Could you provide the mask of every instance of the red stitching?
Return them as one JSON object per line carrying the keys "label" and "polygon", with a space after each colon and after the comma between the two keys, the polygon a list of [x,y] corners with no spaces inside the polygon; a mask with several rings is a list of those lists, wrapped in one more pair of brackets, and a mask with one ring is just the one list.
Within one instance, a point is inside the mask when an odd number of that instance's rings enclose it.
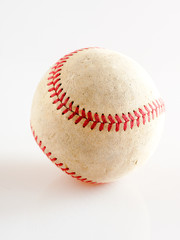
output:
{"label": "red stitching", "polygon": [[146,112],[145,114],[143,110],[139,108],[140,109],[138,109],[142,116],[143,120],[143,124],[147,123],[146,122]]}
{"label": "red stitching", "polygon": [[63,116],[65,114],[70,110],[66,108],[62,113]]}
{"label": "red stitching", "polygon": [[95,113],[94,116],[95,116],[95,120],[96,122],[100,122],[100,119],[98,113]]}
{"label": "red stitching", "polygon": [[93,122],[91,126],[92,131],[95,127],[96,127],[97,123],[98,122]]}
{"label": "red stitching", "polygon": [[56,94],[58,97],[60,94],[63,90],[63,88],[61,88]]}
{"label": "red stitching", "polygon": [[76,124],[80,122],[82,118],[82,116],[80,116],[76,119],[75,124]]}
{"label": "red stitching", "polygon": [[128,115],[130,119],[130,128],[132,129],[134,125],[134,121],[135,121],[133,116],[129,113],[128,114]]}
{"label": "red stitching", "polygon": [[[59,80],[60,82],[60,78],[57,78],[54,82],[53,80],[53,85],[57,85],[56,84]],[[61,84],[60,83],[60,85],[61,85]]]}
{"label": "red stitching", "polygon": [[87,114],[87,116],[89,120],[89,121],[93,121],[92,114],[90,110]]}
{"label": "red stitching", "polygon": [[50,99],[51,98],[57,95],[57,93],[55,91],[54,93],[50,95]]}
{"label": "red stitching", "polygon": [[[90,48],[84,48],[72,52],[66,55],[62,58],[52,67],[52,71],[49,74],[48,81],[47,85],[51,87],[47,90],[52,93],[49,97],[56,97],[56,99],[53,99],[53,104],[60,102],[56,109],[58,110],[65,106],[62,112],[63,115],[69,112],[71,112],[67,120],[69,120],[77,116],[77,118],[74,123],[77,124],[83,120],[82,127],[86,127],[88,124],[93,131],[96,127],[99,122],[99,131],[103,131],[105,124],[108,124],[106,130],[111,131],[113,125],[115,125],[115,130],[117,133],[120,129],[120,125],[123,124],[123,130],[126,131],[129,125],[131,129],[135,126],[135,121],[138,128],[140,125],[140,119],[142,119],[142,123],[146,125],[146,118],[149,123],[151,119],[153,119],[165,111],[164,103],[162,99],[157,99],[146,105],[142,108],[138,108],[138,110],[135,110],[131,113],[118,115],[112,116],[110,113],[106,119],[104,114],[99,115],[97,112],[93,115],[91,111],[86,112],[84,108],[81,111],[78,104],[73,111],[73,100],[69,104],[70,96],[64,100],[67,93],[59,86],[63,86],[62,85],[60,76],[63,65],[67,62],[67,60],[75,54],[79,52]],[[88,123],[91,122],[91,124]]]}
{"label": "red stitching", "polygon": [[53,81],[52,81],[47,84],[49,86],[53,84]]}
{"label": "red stitching", "polygon": [[111,124],[114,124],[115,122],[115,121],[111,115],[110,113],[108,116],[109,121],[110,119]]}
{"label": "red stitching", "polygon": [[138,128],[140,124],[140,117],[141,117],[139,113],[138,112],[134,110],[135,111],[133,111],[136,117],[137,117],[136,121],[137,125]]}
{"label": "red stitching", "polygon": [[57,158],[56,158],[48,158],[53,162],[57,160]]}
{"label": "red stitching", "polygon": [[[43,148],[41,148],[43,152],[45,151],[46,147],[45,145]],[[35,139],[36,141],[38,140],[36,139]]]}
{"label": "red stitching", "polygon": [[107,121],[106,118],[104,114],[103,115],[102,113],[101,118],[104,124],[108,122]]}
{"label": "red stitching", "polygon": [[60,102],[62,102],[66,94],[67,93],[63,93],[59,99]]}
{"label": "red stitching", "polygon": [[[88,178],[83,178],[83,177],[78,175],[77,177],[76,174],[73,170],[73,172],[69,171],[70,170],[67,166],[66,168],[63,163],[57,163],[57,158],[51,158],[52,153],[47,151],[46,148],[46,146],[42,146],[42,141],[40,140],[38,140],[38,136],[36,135],[34,130],[33,129],[31,125],[31,128],[34,138],[36,142],[40,148],[53,163],[63,171],[67,174],[78,180],[86,183],[96,184],[98,183],[91,180],[86,179]],[[48,152],[45,152],[46,151]]]}
{"label": "red stitching", "polygon": [[83,124],[83,127],[86,127],[88,125],[89,121],[89,119],[86,119]]}
{"label": "red stitching", "polygon": [[57,110],[61,109],[64,105],[64,103],[61,103],[57,108]]}
{"label": "red stitching", "polygon": [[72,111],[72,108],[73,102],[70,102],[69,106],[69,110]]}
{"label": "red stitching", "polygon": [[[58,90],[61,85],[62,84],[58,84],[55,88],[55,92],[59,91]],[[55,86],[55,83],[54,84]]]}
{"label": "red stitching", "polygon": [[102,131],[104,127],[104,123],[101,123],[99,129],[99,131]]}
{"label": "red stitching", "polygon": [[122,117],[125,121],[124,124],[123,129],[125,132],[127,128],[127,124],[129,121],[128,117],[127,117],[123,112]]}
{"label": "red stitching", "polygon": [[77,106],[75,110],[76,115],[79,115],[79,106]]}
{"label": "red stitching", "polygon": [[154,121],[154,110],[153,106],[149,103],[150,109],[151,107],[152,118]]}
{"label": "red stitching", "polygon": [[[148,121],[149,123],[150,121],[150,114],[151,112],[148,107],[144,105],[145,110],[147,111]],[[160,104],[159,107],[160,109]]]}
{"label": "red stitching", "polygon": [[155,107],[156,117],[158,117],[158,106],[157,105],[154,101],[152,102]]}
{"label": "red stitching", "polygon": [[61,163],[55,163],[55,165],[59,167],[64,165]]}
{"label": "red stitching", "polygon": [[73,112],[72,113],[68,118],[68,120],[72,119],[76,114],[77,113]]}
{"label": "red stitching", "polygon": [[55,99],[53,102],[53,104],[55,104],[59,101],[61,101],[59,99]]}

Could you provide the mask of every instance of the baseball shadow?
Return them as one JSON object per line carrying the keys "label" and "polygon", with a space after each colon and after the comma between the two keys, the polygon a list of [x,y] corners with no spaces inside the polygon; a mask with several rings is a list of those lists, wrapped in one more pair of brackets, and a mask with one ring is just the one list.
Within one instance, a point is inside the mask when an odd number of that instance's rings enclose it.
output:
{"label": "baseball shadow", "polygon": [[[1,217],[6,216],[12,216],[12,213],[16,215],[23,214],[23,212],[35,219],[39,218],[44,221],[53,221],[52,216],[58,221],[64,219],[68,219],[70,225],[77,225],[76,220],[82,219],[89,225],[98,231],[102,231],[107,228],[119,233],[127,234],[129,226],[133,227],[129,233],[138,236],[142,235],[145,239],[149,239],[149,219],[147,207],[141,193],[132,178],[123,178],[119,181],[114,183],[96,185],[83,183],[72,178],[64,173],[44,159],[31,160],[31,156],[17,156],[15,157],[2,157],[0,163],[0,188],[1,192],[0,207]],[[65,222],[60,224],[66,229],[68,225]],[[107,236],[109,230],[107,230]]]}

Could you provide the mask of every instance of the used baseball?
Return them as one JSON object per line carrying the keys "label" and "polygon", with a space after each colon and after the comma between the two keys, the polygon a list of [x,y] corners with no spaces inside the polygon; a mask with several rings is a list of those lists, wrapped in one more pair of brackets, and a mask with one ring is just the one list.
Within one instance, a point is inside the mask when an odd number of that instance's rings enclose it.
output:
{"label": "used baseball", "polygon": [[133,60],[122,54],[110,50],[99,48],[84,48],[66,55],[51,67],[40,82],[35,93],[32,106],[31,117],[31,128],[36,141],[43,151],[55,165],[71,176],[84,182],[99,183],[114,181],[124,174],[135,168],[149,158],[157,144],[162,131],[164,116],[164,104],[157,90],[149,76],[142,67]]}

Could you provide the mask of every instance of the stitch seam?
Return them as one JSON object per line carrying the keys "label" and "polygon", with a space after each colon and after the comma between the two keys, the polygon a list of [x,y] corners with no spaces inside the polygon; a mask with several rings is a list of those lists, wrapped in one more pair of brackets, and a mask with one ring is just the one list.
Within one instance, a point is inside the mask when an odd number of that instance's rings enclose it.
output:
{"label": "stitch seam", "polygon": [[[88,179],[76,174],[76,172],[71,172],[69,168],[67,167],[62,163],[61,162],[59,163],[56,157],[54,157],[52,153],[48,151],[46,146],[43,145],[41,139],[40,141],[38,137],[35,132],[35,131],[31,125],[31,131],[32,129],[33,136],[36,142],[40,148],[44,153],[51,161],[52,162],[59,168],[67,174],[76,179],[82,182],[94,184],[96,184],[98,183],[91,180],[88,180]],[[98,184],[100,184],[99,182]]]}
{"label": "stitch seam", "polygon": [[161,98],[157,99],[146,105],[144,105],[144,109],[139,107],[138,110],[134,110],[133,113],[128,112],[128,114],[123,113],[120,115],[116,114],[113,117],[110,113],[106,119],[104,114],[99,115],[97,112],[93,115],[91,111],[86,112],[84,108],[80,111],[79,105],[76,106],[74,111],[73,109],[74,101],[70,101],[70,97],[66,97],[66,93],[63,89],[60,76],[63,65],[67,62],[68,59],[76,53],[83,51],[90,48],[83,48],[70,53],[66,55],[62,58],[52,67],[52,71],[49,74],[47,86],[49,87],[48,92],[50,92],[50,98],[55,98],[51,103],[59,105],[55,108],[58,110],[63,107],[66,108],[62,111],[62,115],[63,115],[69,112],[68,121],[76,116],[75,124],[77,124],[83,120],[84,120],[82,125],[84,129],[89,124],[92,131],[99,123],[99,131],[103,130],[105,125],[109,125],[107,127],[108,132],[111,131],[113,125],[115,125],[115,130],[117,133],[120,129],[120,125],[123,124],[123,130],[126,131],[128,127],[128,121],[131,129],[132,129],[136,124],[139,128],[141,119],[144,126],[148,120],[149,123],[152,117],[153,121],[156,115],[157,118],[161,113],[165,111],[165,108],[163,100]]}

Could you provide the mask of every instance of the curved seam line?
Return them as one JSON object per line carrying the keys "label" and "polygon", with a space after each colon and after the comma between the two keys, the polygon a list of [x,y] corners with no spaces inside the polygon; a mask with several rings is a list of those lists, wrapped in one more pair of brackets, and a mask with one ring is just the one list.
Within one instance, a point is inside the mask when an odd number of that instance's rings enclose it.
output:
{"label": "curved seam line", "polygon": [[30,125],[33,136],[36,142],[40,148],[44,153],[51,161],[52,162],[59,168],[67,174],[74,178],[75,178],[80,181],[82,182],[94,184],[101,184],[101,183],[90,180],[88,180],[88,179],[76,174],[76,172],[71,172],[69,168],[67,167],[62,163],[57,162],[57,158],[56,157],[52,157],[52,153],[47,151],[47,147],[44,145],[43,145],[42,141],[38,139],[38,137],[35,132],[35,131],[32,126],[33,125]]}
{"label": "curved seam line", "polygon": [[[92,123],[91,129],[94,129],[98,123],[100,124],[99,129],[101,132],[104,128],[104,124],[108,124],[108,131],[110,131],[113,125],[116,124],[116,131],[119,131],[120,127],[120,124],[123,124],[123,130],[125,131],[127,128],[127,123],[130,122],[130,127],[132,130],[135,120],[138,128],[140,124],[140,119],[142,119],[144,125],[146,122],[146,117],[148,117],[148,122],[150,122],[151,118],[154,119],[155,115],[158,117],[158,115],[164,112],[165,108],[163,100],[160,98],[153,101],[147,105],[144,105],[144,112],[142,108],[138,108],[138,111],[133,110],[133,116],[129,111],[127,115],[123,113],[120,116],[116,113],[114,117],[110,114],[106,118],[104,114],[100,115],[96,112],[93,116],[91,111],[86,112],[84,107],[81,111],[81,115],[79,112],[79,105],[76,106],[74,111],[73,108],[74,101],[71,101],[67,107],[70,97],[65,98],[66,94],[63,90],[60,76],[62,68],[64,64],[70,57],[79,52],[84,50],[91,49],[89,48],[83,48],[70,53],[66,55],[62,58],[51,68],[53,70],[49,74],[48,80],[51,80],[47,84],[49,87],[48,92],[54,92],[50,96],[50,98],[56,97],[52,103],[54,104],[61,103],[57,106],[57,110],[62,109],[60,108],[65,107],[65,109],[62,113],[62,115],[66,114],[66,113],[70,112],[72,113],[68,118],[68,120],[72,119],[74,116],[78,116],[75,122],[76,125],[84,118],[83,128],[87,126],[89,122]],[[101,122],[100,117],[102,120]]]}

